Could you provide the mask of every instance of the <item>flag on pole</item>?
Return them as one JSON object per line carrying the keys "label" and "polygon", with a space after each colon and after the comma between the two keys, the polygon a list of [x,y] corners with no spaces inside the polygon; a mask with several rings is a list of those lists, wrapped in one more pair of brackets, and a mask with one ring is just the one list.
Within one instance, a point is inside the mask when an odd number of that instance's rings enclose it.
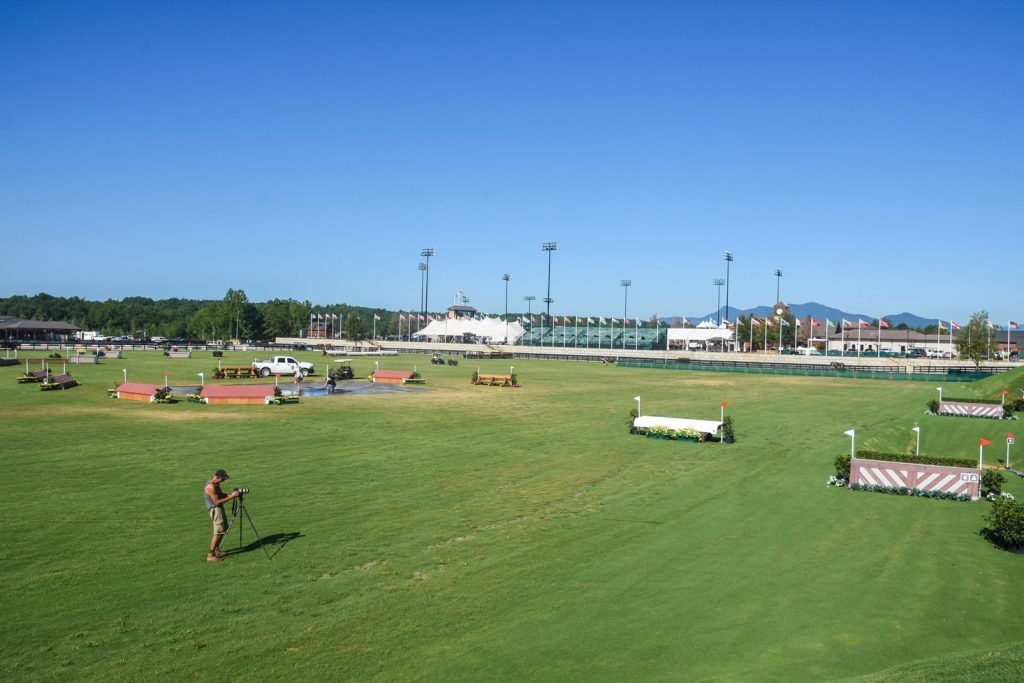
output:
{"label": "flag on pole", "polygon": [[942,321],[940,321],[942,320],[938,321],[938,328],[936,329],[941,330],[946,329]]}
{"label": "flag on pole", "polygon": [[726,318],[723,318],[722,321],[723,324],[727,326],[734,324],[728,320],[730,319]]}
{"label": "flag on pole", "polygon": [[[781,325],[784,327],[789,327],[791,326],[789,322],[785,319],[781,319]],[[799,320],[797,320],[797,325],[800,325]]]}
{"label": "flag on pole", "polygon": [[403,322],[407,319],[406,318],[404,314],[400,312],[399,319],[402,323]]}
{"label": "flag on pole", "polygon": [[750,322],[751,326],[756,327],[760,327],[761,323],[760,322],[757,318],[751,317]]}
{"label": "flag on pole", "polygon": [[587,320],[587,324],[594,324],[594,320],[592,318],[588,317]]}
{"label": "flag on pole", "polygon": [[985,438],[981,438],[979,441],[979,445],[982,446],[987,446],[991,444],[990,440]]}
{"label": "flag on pole", "polygon": [[950,324],[952,330],[955,331],[959,331],[960,329],[960,325],[954,321],[951,321]]}
{"label": "flag on pole", "polygon": [[374,314],[373,318],[375,321],[379,321],[381,320],[381,316],[377,314]]}
{"label": "flag on pole", "polygon": [[773,321],[770,319],[766,318],[765,320],[767,328],[768,327],[773,327],[775,326]]}
{"label": "flag on pole", "polygon": [[859,328],[865,328],[865,329],[870,327],[869,323],[859,319],[858,324]]}
{"label": "flag on pole", "polygon": [[821,325],[820,321],[814,320],[812,317],[811,322],[811,326],[814,327],[820,327]]}
{"label": "flag on pole", "polygon": [[883,319],[879,319],[879,327],[882,328],[888,328],[891,326],[890,325],[887,321]]}
{"label": "flag on pole", "polygon": [[[686,327],[690,326],[690,322],[687,317],[683,317],[682,320],[682,324],[685,328]],[[728,320],[723,321],[727,324],[728,324]]]}
{"label": "flag on pole", "polygon": [[423,314],[417,314],[417,321],[420,322],[426,321],[425,320],[425,318]]}
{"label": "flag on pole", "polygon": [[1019,329],[1019,326],[1017,322],[1011,321],[1009,323],[1009,329]]}

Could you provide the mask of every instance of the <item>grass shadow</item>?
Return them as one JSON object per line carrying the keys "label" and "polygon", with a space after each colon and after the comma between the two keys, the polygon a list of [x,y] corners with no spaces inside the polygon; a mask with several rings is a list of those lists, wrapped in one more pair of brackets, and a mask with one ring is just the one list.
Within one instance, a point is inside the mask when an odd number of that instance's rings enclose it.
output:
{"label": "grass shadow", "polygon": [[238,555],[254,551],[265,550],[269,559],[273,559],[288,543],[295,539],[303,537],[300,532],[294,532],[276,533],[261,537],[261,539],[255,539],[243,546],[237,546],[233,548],[225,548],[224,551],[225,556]]}

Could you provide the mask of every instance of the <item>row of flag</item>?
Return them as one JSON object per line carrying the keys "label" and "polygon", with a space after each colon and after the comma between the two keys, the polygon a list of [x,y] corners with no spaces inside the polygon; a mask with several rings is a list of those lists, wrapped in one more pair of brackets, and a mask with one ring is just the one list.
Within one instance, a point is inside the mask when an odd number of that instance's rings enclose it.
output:
{"label": "row of flag", "polygon": [[[550,322],[554,325],[586,324],[619,325],[621,321],[616,318],[568,316],[550,316]],[[875,324],[859,319],[855,321],[842,319],[836,324],[843,329],[886,329],[890,327],[888,321],[881,319]],[[406,314],[399,312],[399,322],[414,321],[423,322],[444,321],[446,316],[439,314]],[[339,315],[335,313],[310,313],[311,322],[339,320]],[[749,325],[760,327],[762,323],[770,328],[776,325],[771,317],[759,318],[751,316]],[[960,326],[957,322],[950,320],[947,325],[945,321],[938,320],[938,330],[960,331]],[[547,316],[542,313],[532,318],[532,324],[543,325]],[[642,323],[638,319],[623,318],[620,324],[627,325],[634,323],[638,326]],[[473,316],[466,314],[459,318],[463,320],[481,320],[485,317],[480,314]],[[520,316],[518,320],[521,324],[531,324],[531,316]],[[1013,330],[1021,329],[1016,321],[1008,321],[1008,329]],[[685,327],[691,326],[690,320],[684,317],[676,319]],[[811,318],[809,323],[813,327],[820,327],[822,322]],[[781,327],[791,327],[789,321],[784,318],[780,320]],[[724,317],[721,323],[728,327],[735,324]],[[381,321],[381,316],[375,313],[373,317],[373,321]],[[804,324],[800,319],[796,317],[795,324],[799,327]],[[999,329],[994,322],[987,323],[991,329]],[[826,318],[824,325],[829,328],[832,322]]]}

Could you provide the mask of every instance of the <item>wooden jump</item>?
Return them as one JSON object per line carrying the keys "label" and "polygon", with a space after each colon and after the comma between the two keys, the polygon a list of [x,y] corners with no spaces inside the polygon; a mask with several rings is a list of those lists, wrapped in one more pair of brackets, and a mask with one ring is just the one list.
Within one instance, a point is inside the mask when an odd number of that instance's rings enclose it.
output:
{"label": "wooden jump", "polygon": [[245,378],[254,378],[259,377],[257,367],[250,365],[248,366],[220,366],[215,374],[216,378],[238,379]]}
{"label": "wooden jump", "polygon": [[513,383],[513,377],[509,374],[478,374],[473,383],[479,385],[510,387],[516,386]]}
{"label": "wooden jump", "polygon": [[43,369],[45,370],[38,370],[30,372],[17,378],[18,383],[25,383],[44,382],[49,376],[51,371]]}
{"label": "wooden jump", "polygon": [[61,374],[49,378],[43,381],[41,385],[41,390],[51,390],[60,389],[62,390],[76,386],[78,383],[76,379],[67,374]]}

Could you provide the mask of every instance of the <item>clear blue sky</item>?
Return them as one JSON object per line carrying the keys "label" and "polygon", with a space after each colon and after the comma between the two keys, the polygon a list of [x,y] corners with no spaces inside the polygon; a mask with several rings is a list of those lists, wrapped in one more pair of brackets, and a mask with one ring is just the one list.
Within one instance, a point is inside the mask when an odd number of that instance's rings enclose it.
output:
{"label": "clear blue sky", "polygon": [[959,320],[984,307],[995,321],[1024,319],[1020,264],[1024,164],[1024,2],[228,2],[100,2],[5,2],[0,5],[0,233],[4,240],[0,295],[45,293],[103,299],[129,296],[221,298],[228,288],[242,288],[253,302],[282,297],[410,310],[420,305],[422,247],[437,249],[430,263],[430,308],[444,310],[461,289],[479,310],[502,313],[507,271],[510,310],[542,307],[548,271],[542,241],[558,241],[552,261],[552,314],[621,315],[624,279],[630,279],[629,316],[701,315],[717,306],[713,278],[726,276],[722,250],[731,250],[730,304],[745,308],[774,302],[778,267],[783,299],[879,315],[903,312]]}

